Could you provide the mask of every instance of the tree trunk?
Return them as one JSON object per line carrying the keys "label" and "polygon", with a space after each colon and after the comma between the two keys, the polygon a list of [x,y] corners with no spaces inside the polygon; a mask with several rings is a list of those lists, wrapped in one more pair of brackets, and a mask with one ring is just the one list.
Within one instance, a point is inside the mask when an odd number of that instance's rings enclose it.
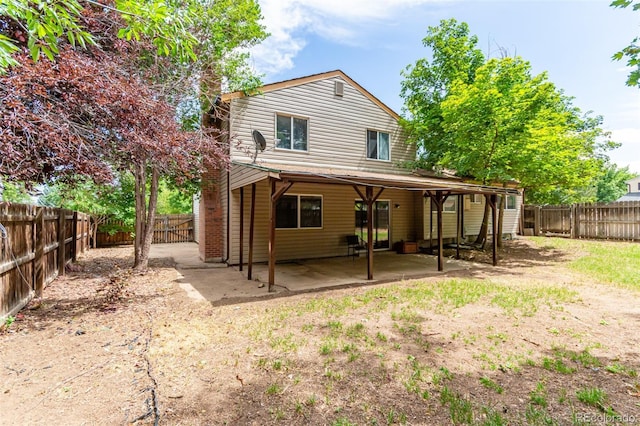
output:
{"label": "tree trunk", "polygon": [[[147,207],[146,200],[146,174],[143,166],[136,165],[136,221],[135,250],[135,256],[134,269],[141,271],[145,271],[148,267],[148,263],[151,245],[153,240],[154,224],[157,205],[159,174],[157,168],[153,167],[151,171],[151,179],[149,193],[149,203]],[[139,183],[139,178],[142,178]]]}
{"label": "tree trunk", "polygon": [[506,195],[501,195],[500,197],[499,206],[497,230],[497,236],[494,236],[494,238],[498,238],[497,243],[497,247],[502,249],[503,245],[502,240],[503,229],[503,225],[504,213],[506,201]]}
{"label": "tree trunk", "polygon": [[136,214],[135,221],[134,250],[134,268],[140,269],[141,259],[141,255],[142,239],[145,231],[144,226],[146,222],[146,174],[144,166],[145,165],[135,164],[134,169],[135,193],[135,210]]}
{"label": "tree trunk", "polygon": [[483,217],[482,224],[477,237],[473,244],[478,246],[483,250],[487,239],[488,231],[488,226],[489,218],[491,211],[489,204],[485,195],[485,201],[484,205],[485,205]]}

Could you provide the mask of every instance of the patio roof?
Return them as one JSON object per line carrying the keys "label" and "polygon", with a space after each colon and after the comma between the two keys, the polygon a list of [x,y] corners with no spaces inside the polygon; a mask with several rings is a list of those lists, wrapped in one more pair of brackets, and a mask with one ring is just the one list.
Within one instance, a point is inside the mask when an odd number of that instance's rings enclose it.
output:
{"label": "patio roof", "polygon": [[[421,176],[415,173],[378,173],[356,170],[272,163],[264,164],[233,162],[236,172],[249,172],[238,177],[235,187],[232,181],[231,189],[240,189],[241,205],[240,238],[243,242],[243,188],[250,184],[252,188],[251,203],[248,274],[248,280],[252,277],[253,239],[256,183],[265,180],[269,181],[270,191],[269,260],[269,292],[275,283],[275,274],[276,202],[297,182],[351,185],[367,205],[367,280],[373,280],[372,206],[385,189],[396,189],[421,192],[425,197],[429,197],[436,206],[438,251],[438,270],[443,271],[443,260],[442,215],[444,202],[450,195],[483,194],[491,210],[493,233],[493,264],[497,266],[497,241],[495,237],[497,233],[497,195],[502,194],[520,194],[516,188],[484,186],[466,182],[457,178],[438,178]],[[457,241],[459,249],[460,226],[462,219],[458,209],[457,228]],[[240,267],[242,271],[243,255],[242,242],[240,248]],[[284,184],[278,190],[276,181],[280,181]],[[375,195],[373,188],[377,188]]]}
{"label": "patio roof", "polygon": [[[408,171],[404,173],[382,173],[326,167],[315,167],[300,165],[269,163],[260,164],[237,162],[233,162],[233,166],[244,167],[261,173],[256,174],[253,183],[269,178],[273,178],[285,182],[299,182],[340,184],[354,186],[370,186],[388,189],[397,189],[415,191],[445,191],[451,195],[468,194],[506,194],[519,195],[519,190],[512,187],[501,187],[482,185],[464,181],[459,178],[449,178],[427,177]],[[232,184],[232,189],[236,189]]]}

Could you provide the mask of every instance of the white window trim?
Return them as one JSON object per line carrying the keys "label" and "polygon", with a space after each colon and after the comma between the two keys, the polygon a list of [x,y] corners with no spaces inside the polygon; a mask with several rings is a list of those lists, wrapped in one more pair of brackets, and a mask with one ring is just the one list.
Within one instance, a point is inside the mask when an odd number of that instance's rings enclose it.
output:
{"label": "white window trim", "polygon": [[[454,211],[450,211],[444,210],[444,202],[443,205],[443,211],[442,209],[443,214],[448,214],[457,213],[458,205],[457,196],[449,196],[445,202],[450,200],[454,200],[455,209]],[[424,203],[425,201],[425,208],[429,206],[426,206],[427,203],[433,203],[433,201],[429,198],[425,198]],[[431,210],[431,214],[433,215],[437,215],[437,209],[433,208]],[[426,211],[425,214],[427,213]]]}
{"label": "white window trim", "polygon": [[[374,128],[367,128],[365,132],[365,159],[371,161],[375,161],[387,163],[391,163],[391,153],[392,147],[391,132],[383,130],[379,130]],[[389,154],[389,159],[371,158],[368,155],[368,131],[374,131],[378,134],[383,133],[387,134],[389,138],[389,148],[388,146]],[[379,135],[378,140],[377,152],[379,152]]]}
{"label": "white window trim", "polygon": [[[505,199],[505,211],[516,211],[517,209],[517,197],[514,195],[507,195],[507,199]],[[509,205],[508,200],[509,197],[513,197],[514,201],[514,206],[513,208],[509,208],[508,205]]]}
{"label": "white window trim", "polygon": [[[280,228],[276,227],[276,230],[281,230],[285,231],[290,230],[314,230],[323,229],[324,225],[324,209],[325,211],[323,195],[319,194],[301,194],[287,193],[282,196],[296,196],[298,201],[297,202],[297,227],[293,228]],[[320,198],[321,202],[321,227],[302,227],[300,217],[301,212],[300,203],[300,197],[313,197]]]}
{"label": "white window trim", "polygon": [[[457,213],[458,209],[458,197],[456,196],[449,196],[443,203],[443,214],[450,214]],[[454,205],[454,210],[445,210],[444,208],[444,204],[449,201],[453,201]]]}
{"label": "white window trim", "polygon": [[[279,151],[301,153],[309,153],[310,137],[310,121],[309,117],[294,114],[284,113],[280,113],[276,112],[274,116],[274,150]],[[303,119],[306,120],[307,126],[307,133],[306,150],[294,149],[293,146],[293,133],[292,131],[291,138],[291,148],[278,147],[278,127],[277,123],[278,119],[278,116],[285,117],[289,117],[290,119],[291,130],[293,131],[293,118]]]}

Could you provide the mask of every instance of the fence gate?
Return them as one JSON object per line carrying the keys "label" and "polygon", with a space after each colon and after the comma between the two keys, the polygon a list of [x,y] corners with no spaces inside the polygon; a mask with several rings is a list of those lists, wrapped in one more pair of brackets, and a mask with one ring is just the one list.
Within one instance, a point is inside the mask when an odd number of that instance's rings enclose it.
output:
{"label": "fence gate", "polygon": [[[194,214],[177,214],[175,215],[160,215],[155,217],[153,236],[153,243],[169,243],[190,242],[194,241]],[[113,220],[108,220],[100,225],[96,236],[97,240],[97,247],[101,247],[126,244],[133,244],[134,240],[132,234],[133,230],[128,227],[122,222]],[[104,230],[109,228],[117,230],[114,232],[108,232]]]}

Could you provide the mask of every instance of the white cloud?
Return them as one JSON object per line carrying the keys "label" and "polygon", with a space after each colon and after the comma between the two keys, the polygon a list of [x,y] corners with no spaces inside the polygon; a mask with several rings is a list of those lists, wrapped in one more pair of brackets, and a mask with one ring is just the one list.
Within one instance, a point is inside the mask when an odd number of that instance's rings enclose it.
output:
{"label": "white cloud", "polygon": [[372,22],[377,25],[383,22],[390,22],[411,7],[426,3],[443,2],[447,0],[259,0],[264,20],[263,22],[271,36],[264,42],[251,51],[255,66],[258,71],[268,74],[274,74],[294,67],[294,58],[306,45],[305,37],[313,34],[338,43],[349,45],[357,45],[366,40],[367,29],[373,29]]}

